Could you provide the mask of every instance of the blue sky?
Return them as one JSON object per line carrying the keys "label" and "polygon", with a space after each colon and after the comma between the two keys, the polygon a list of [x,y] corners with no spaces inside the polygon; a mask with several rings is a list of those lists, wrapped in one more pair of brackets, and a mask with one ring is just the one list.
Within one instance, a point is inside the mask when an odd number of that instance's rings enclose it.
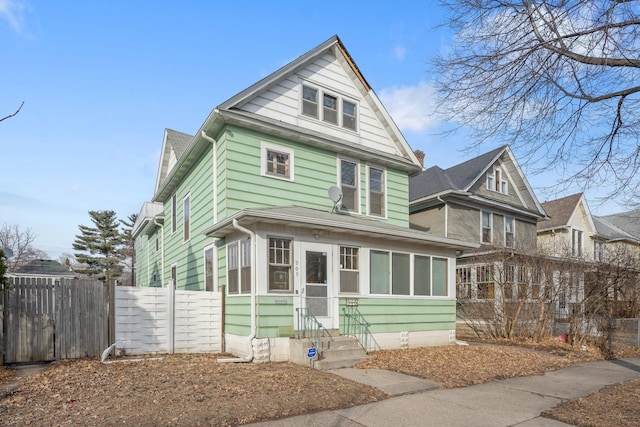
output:
{"label": "blue sky", "polygon": [[[210,1],[132,1],[86,2],[19,0],[0,0],[0,117],[13,113],[24,100],[24,106],[18,115],[0,123],[0,223],[31,229],[37,236],[34,246],[56,259],[63,252],[73,253],[71,246],[80,224],[91,225],[88,211],[112,209],[123,219],[137,211],[153,194],[164,128],[194,134],[214,107],[337,33],[413,148],[426,152],[425,165],[447,167],[463,161],[475,153],[461,152],[468,144],[461,135],[443,138],[436,134],[443,128],[429,113],[434,102],[428,61],[449,45],[450,35],[435,26],[443,22],[442,10],[432,1],[357,2],[259,1],[214,2]],[[536,189],[548,184],[549,177],[527,176]],[[486,145],[481,152],[495,148]]]}

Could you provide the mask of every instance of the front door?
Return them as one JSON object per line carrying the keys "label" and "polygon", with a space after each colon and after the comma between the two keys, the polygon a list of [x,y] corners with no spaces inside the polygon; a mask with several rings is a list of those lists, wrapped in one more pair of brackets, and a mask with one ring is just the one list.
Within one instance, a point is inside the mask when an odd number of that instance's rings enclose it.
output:
{"label": "front door", "polygon": [[319,322],[327,329],[334,329],[335,310],[333,298],[332,299],[333,289],[331,245],[308,243],[303,245],[301,253],[302,262],[301,293],[301,305],[314,315]]}

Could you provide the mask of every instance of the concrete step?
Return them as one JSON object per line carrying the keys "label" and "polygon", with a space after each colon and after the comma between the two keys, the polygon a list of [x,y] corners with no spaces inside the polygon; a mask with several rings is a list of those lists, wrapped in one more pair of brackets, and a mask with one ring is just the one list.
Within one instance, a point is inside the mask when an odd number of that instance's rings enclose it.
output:
{"label": "concrete step", "polygon": [[314,363],[315,369],[325,370],[351,367],[360,361],[369,358],[369,357],[356,339],[352,337],[339,336],[323,342],[323,346],[321,350],[321,358]]}

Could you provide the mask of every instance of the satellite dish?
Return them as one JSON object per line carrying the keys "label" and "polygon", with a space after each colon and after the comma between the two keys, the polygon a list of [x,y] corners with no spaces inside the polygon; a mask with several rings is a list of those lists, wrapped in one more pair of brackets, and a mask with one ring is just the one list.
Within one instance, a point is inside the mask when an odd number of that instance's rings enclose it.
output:
{"label": "satellite dish", "polygon": [[335,186],[331,186],[328,190],[328,194],[330,199],[333,201],[334,205],[332,210],[332,214],[335,211],[338,204],[342,198],[342,193],[339,187]]}
{"label": "satellite dish", "polygon": [[331,186],[328,190],[328,194],[330,199],[334,202],[334,204],[338,203],[341,199],[342,197],[342,193],[339,187],[335,186]]}

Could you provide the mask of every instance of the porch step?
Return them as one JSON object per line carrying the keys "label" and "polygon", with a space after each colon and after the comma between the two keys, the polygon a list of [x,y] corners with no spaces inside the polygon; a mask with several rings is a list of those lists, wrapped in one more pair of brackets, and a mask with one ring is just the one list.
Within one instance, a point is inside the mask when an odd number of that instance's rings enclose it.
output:
{"label": "porch step", "polygon": [[314,367],[319,370],[326,370],[351,367],[357,363],[370,357],[366,353],[356,338],[343,336],[330,337],[322,337],[322,358],[318,360],[314,363]]}

